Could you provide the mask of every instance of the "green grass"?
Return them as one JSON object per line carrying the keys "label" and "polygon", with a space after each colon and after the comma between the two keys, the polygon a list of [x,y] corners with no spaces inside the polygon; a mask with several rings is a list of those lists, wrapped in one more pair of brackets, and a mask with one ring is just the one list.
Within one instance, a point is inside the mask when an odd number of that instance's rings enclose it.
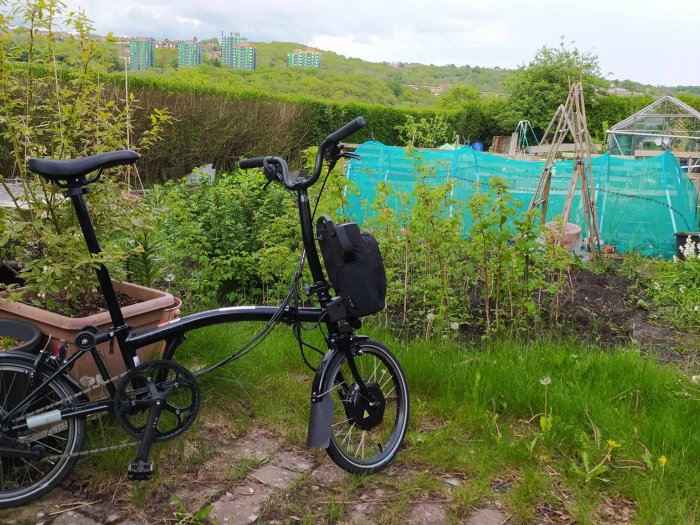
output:
{"label": "green grass", "polygon": [[[537,505],[545,502],[572,514],[580,523],[596,523],[595,512],[604,498],[621,497],[635,502],[638,523],[700,523],[700,436],[700,388],[679,371],[659,364],[630,347],[610,351],[542,339],[532,343],[500,342],[476,349],[451,342],[399,341],[381,330],[363,330],[392,347],[404,367],[411,393],[412,415],[405,448],[398,458],[406,466],[428,472],[458,474],[466,483],[452,494],[451,508],[460,515],[492,498],[499,498],[518,523],[534,519]],[[304,444],[312,376],[302,363],[289,328],[281,327],[259,348],[236,362],[200,379],[205,405],[200,420],[224,414],[228,425],[239,434],[251,425],[272,427],[293,443]],[[230,354],[257,331],[257,324],[212,327],[192,333],[178,352],[178,359],[190,365],[210,364]],[[492,490],[493,479],[508,480],[512,487],[503,494]],[[542,424],[546,390],[548,419]],[[545,388],[540,379],[550,377],[552,382]],[[178,440],[160,447],[177,447]]]}

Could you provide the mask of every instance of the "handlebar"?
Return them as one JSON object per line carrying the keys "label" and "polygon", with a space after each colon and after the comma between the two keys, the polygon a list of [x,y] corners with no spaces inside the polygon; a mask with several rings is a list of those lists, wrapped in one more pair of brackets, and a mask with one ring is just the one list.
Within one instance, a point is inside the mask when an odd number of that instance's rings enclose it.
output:
{"label": "handlebar", "polygon": [[367,124],[364,118],[360,116],[329,135],[323,142],[333,142],[337,143],[341,141],[347,137],[363,128]]}
{"label": "handlebar", "polygon": [[241,169],[245,169],[262,168],[265,157],[260,157],[256,158],[243,159],[239,161],[239,166]]}
{"label": "handlebar", "polygon": [[238,162],[241,169],[263,168],[266,176],[269,180],[277,180],[285,185],[289,190],[302,190],[307,188],[314,184],[320,176],[323,165],[323,159],[326,152],[330,147],[337,147],[338,143],[344,139],[362,128],[367,124],[363,117],[358,117],[326,137],[319,147],[317,154],[313,171],[311,176],[305,179],[302,177],[292,182],[287,165],[283,158],[273,156],[244,159]]}

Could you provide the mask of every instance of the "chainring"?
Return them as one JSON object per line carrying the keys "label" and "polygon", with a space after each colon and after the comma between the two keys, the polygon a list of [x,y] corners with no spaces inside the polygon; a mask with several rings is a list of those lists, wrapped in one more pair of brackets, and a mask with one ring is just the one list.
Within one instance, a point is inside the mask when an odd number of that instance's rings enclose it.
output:
{"label": "chainring", "polygon": [[141,364],[127,373],[116,389],[114,400],[114,413],[117,420],[127,433],[138,438],[142,437],[145,431],[150,409],[160,401],[161,411],[155,428],[154,441],[159,442],[168,440],[180,435],[195,422],[201,403],[201,395],[197,381],[191,372],[178,363],[166,360],[155,360]]}

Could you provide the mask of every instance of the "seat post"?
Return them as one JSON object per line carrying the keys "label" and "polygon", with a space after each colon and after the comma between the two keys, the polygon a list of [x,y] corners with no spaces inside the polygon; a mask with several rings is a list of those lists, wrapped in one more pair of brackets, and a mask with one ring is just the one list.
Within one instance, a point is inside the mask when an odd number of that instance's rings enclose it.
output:
{"label": "seat post", "polygon": [[[83,234],[90,253],[97,256],[101,251],[99,244],[89,213],[85,200],[83,196],[87,191],[84,185],[70,187],[64,194],[71,199]],[[113,323],[114,328],[124,326],[125,323],[111,279],[108,271],[103,263],[96,270],[97,277]]]}

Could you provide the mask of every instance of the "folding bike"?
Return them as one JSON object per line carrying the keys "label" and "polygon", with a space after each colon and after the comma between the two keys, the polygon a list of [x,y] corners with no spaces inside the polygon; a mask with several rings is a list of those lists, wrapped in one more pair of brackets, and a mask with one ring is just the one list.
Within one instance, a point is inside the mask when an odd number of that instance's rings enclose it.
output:
{"label": "folding bike", "polygon": [[[153,443],[176,438],[195,422],[201,401],[198,377],[233,361],[259,345],[278,322],[292,326],[302,349],[301,323],[325,325],[326,352],[316,369],[311,388],[311,407],[307,441],[310,447],[324,448],[336,464],[349,472],[366,473],[382,470],[395,456],[404,438],[409,416],[409,396],[406,381],[397,359],[384,345],[356,333],[362,316],[382,308],[386,284],[381,257],[372,237],[361,233],[353,223],[335,226],[327,217],[320,218],[315,232],[307,189],[319,180],[325,157],[330,165],[328,173],[340,158],[353,156],[343,151],[340,142],[366,124],[360,116],[328,136],[320,145],[311,176],[293,175],[282,158],[268,157],[240,161],[242,169],[261,168],[268,181],[283,184],[295,196],[301,227],[303,250],[296,277],[286,298],[279,306],[233,306],[195,313],[135,334],[125,322],[107,268],[102,265],[95,271],[113,324],[106,332],[85,326],[72,345],[63,345],[57,356],[45,350],[36,355],[19,352],[0,352],[0,507],[17,506],[38,498],[58,484],[82,455],[103,450],[83,451],[88,416],[110,412],[122,428],[139,442],[136,457],[128,466],[129,479],[148,480],[154,471],[148,457]],[[72,203],[89,251],[98,255],[100,248],[84,197],[90,184],[97,182],[105,169],[135,163],[139,157],[134,151],[122,150],[71,160],[31,159],[29,169],[62,188]],[[243,321],[266,321],[263,329],[250,341],[218,364],[193,372],[175,361],[175,352],[187,331],[215,324]],[[108,395],[93,401],[68,373],[73,365],[88,354],[94,359]],[[117,342],[127,371],[111,378],[96,345]],[[319,307],[300,306],[298,283],[306,257],[313,282],[305,291],[316,297]],[[163,340],[163,358],[140,363],[136,350]],[[316,242],[321,246],[329,279],[325,277]]]}

